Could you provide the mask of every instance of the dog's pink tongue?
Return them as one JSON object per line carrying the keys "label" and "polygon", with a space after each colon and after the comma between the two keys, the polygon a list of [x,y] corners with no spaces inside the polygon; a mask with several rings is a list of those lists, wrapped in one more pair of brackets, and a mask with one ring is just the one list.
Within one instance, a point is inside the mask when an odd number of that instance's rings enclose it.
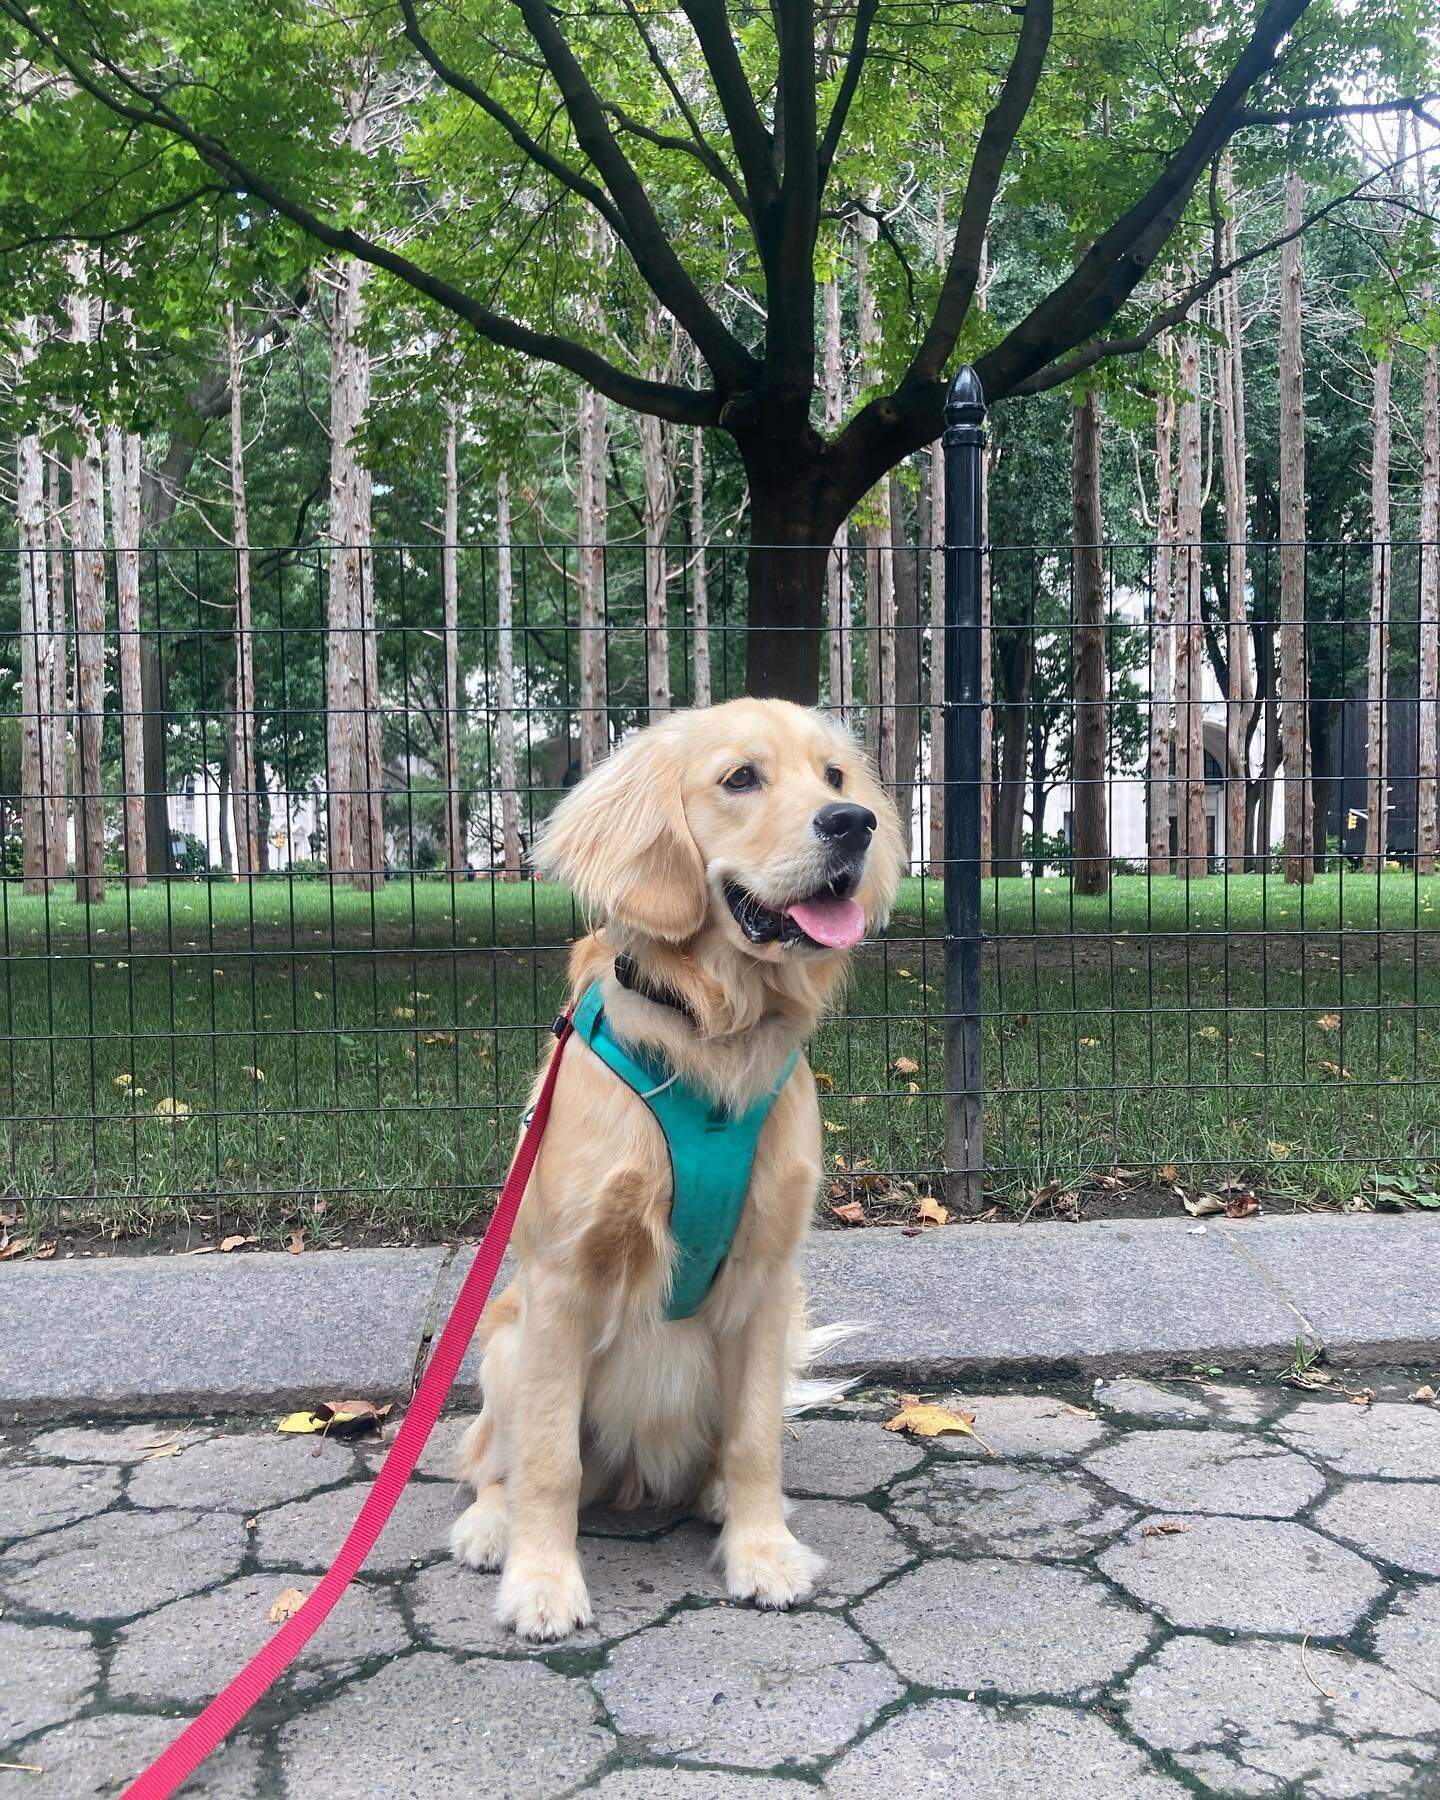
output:
{"label": "dog's pink tongue", "polygon": [[860,941],[865,929],[865,913],[855,900],[835,897],[822,897],[793,903],[784,910],[812,940],[828,947],[848,948]]}

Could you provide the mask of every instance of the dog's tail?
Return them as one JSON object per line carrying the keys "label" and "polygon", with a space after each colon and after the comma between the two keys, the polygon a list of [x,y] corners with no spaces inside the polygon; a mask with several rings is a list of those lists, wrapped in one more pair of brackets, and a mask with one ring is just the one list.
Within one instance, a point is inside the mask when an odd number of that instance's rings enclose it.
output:
{"label": "dog's tail", "polygon": [[801,1313],[792,1327],[789,1340],[789,1370],[784,1398],[784,1417],[792,1418],[816,1406],[834,1403],[855,1386],[862,1377],[811,1376],[808,1372],[815,1361],[831,1349],[869,1330],[865,1323],[845,1322],[812,1328]]}

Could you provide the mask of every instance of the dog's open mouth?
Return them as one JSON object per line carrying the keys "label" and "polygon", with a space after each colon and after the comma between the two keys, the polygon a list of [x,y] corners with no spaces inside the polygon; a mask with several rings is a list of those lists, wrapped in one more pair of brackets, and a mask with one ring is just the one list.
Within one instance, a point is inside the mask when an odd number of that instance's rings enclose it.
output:
{"label": "dog's open mouth", "polygon": [[809,897],[793,901],[780,909],[770,907],[736,882],[725,883],[724,895],[742,932],[752,943],[809,944],[815,947],[835,949],[852,947],[864,935],[866,914],[856,901],[835,890],[843,884],[838,880]]}

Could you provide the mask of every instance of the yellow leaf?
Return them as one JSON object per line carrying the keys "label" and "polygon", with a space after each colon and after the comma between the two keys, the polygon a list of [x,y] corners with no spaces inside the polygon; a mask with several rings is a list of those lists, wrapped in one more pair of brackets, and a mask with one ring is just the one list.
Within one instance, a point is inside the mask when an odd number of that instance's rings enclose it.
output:
{"label": "yellow leaf", "polygon": [[1292,1148],[1288,1143],[1272,1140],[1267,1143],[1267,1148],[1270,1155],[1278,1160],[1288,1160],[1292,1153]]}
{"label": "yellow leaf", "polygon": [[413,1007],[396,1006],[394,1010],[394,1016],[399,1019],[406,1020],[412,1020],[416,1018],[416,1009]]}
{"label": "yellow leaf", "polygon": [[321,1417],[311,1411],[299,1411],[289,1415],[278,1423],[276,1430],[281,1433],[298,1434],[319,1434],[326,1431],[331,1422],[330,1417]]}
{"label": "yellow leaf", "polygon": [[902,1056],[895,1059],[892,1066],[895,1071],[907,1075],[915,1075],[920,1067],[917,1061],[909,1057]]}
{"label": "yellow leaf", "polygon": [[827,1071],[815,1071],[813,1076],[818,1092],[828,1093],[833,1091],[834,1083],[833,1076]]}
{"label": "yellow leaf", "polygon": [[301,1590],[291,1587],[283,1590],[269,1608],[269,1620],[275,1624],[283,1624],[295,1616],[305,1602],[306,1596]]}
{"label": "yellow leaf", "polygon": [[156,1116],[178,1118],[188,1116],[191,1110],[187,1102],[167,1097],[157,1102],[153,1110]]}
{"label": "yellow leaf", "polygon": [[829,1120],[824,1120],[824,1126],[825,1130],[830,1133],[839,1134],[843,1133],[845,1128],[842,1124]]}
{"label": "yellow leaf", "polygon": [[114,1076],[114,1085],[123,1088],[130,1088],[133,1084],[133,1077],[128,1073],[122,1073]]}
{"label": "yellow leaf", "polygon": [[904,979],[914,979],[912,971],[905,968],[897,968],[896,972],[898,976]]}
{"label": "yellow leaf", "polygon": [[1090,1036],[1081,1036],[1078,1040],[1079,1045],[1084,1048],[1099,1047],[1100,1039]]}
{"label": "yellow leaf", "polygon": [[974,1430],[975,1413],[958,1412],[937,1403],[921,1401],[918,1396],[902,1394],[899,1398],[899,1410],[894,1418],[884,1424],[884,1429],[929,1438],[951,1433],[967,1435],[974,1438],[988,1454],[994,1455],[994,1451]]}
{"label": "yellow leaf", "polygon": [[1315,1022],[1319,1029],[1329,1032],[1334,1032],[1339,1030],[1341,1026],[1341,1020],[1339,1015],[1334,1013],[1328,1013],[1319,1016]]}
{"label": "yellow leaf", "polygon": [[242,1072],[250,1076],[254,1082],[261,1084],[266,1082],[265,1072],[261,1068],[250,1065],[242,1065]]}
{"label": "yellow leaf", "polygon": [[925,1196],[920,1199],[917,1215],[921,1221],[941,1225],[947,1224],[950,1215],[947,1208],[939,1204],[931,1196]]}
{"label": "yellow leaf", "polygon": [[1211,1024],[1200,1028],[1199,1035],[1202,1039],[1213,1041],[1219,1040],[1221,1034],[1219,1029]]}

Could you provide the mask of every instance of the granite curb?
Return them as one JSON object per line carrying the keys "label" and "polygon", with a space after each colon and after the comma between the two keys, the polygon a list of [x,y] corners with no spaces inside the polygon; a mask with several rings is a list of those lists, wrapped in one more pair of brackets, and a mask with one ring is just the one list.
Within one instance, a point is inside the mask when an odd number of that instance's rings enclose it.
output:
{"label": "granite curb", "polygon": [[[1440,1355],[1439,1219],[1409,1215],[1390,1218],[1286,1217],[1237,1222],[1117,1221],[947,1228],[915,1237],[884,1230],[816,1234],[806,1250],[806,1272],[817,1322],[853,1321],[865,1328],[825,1359],[834,1371],[901,1383],[1187,1374],[1198,1365],[1245,1371],[1288,1366],[1300,1342],[1352,1367],[1422,1361]],[[40,1421],[178,1411],[248,1413],[345,1394],[404,1402],[474,1251],[438,1247],[194,1258],[77,1259],[0,1268],[0,1417]]]}

